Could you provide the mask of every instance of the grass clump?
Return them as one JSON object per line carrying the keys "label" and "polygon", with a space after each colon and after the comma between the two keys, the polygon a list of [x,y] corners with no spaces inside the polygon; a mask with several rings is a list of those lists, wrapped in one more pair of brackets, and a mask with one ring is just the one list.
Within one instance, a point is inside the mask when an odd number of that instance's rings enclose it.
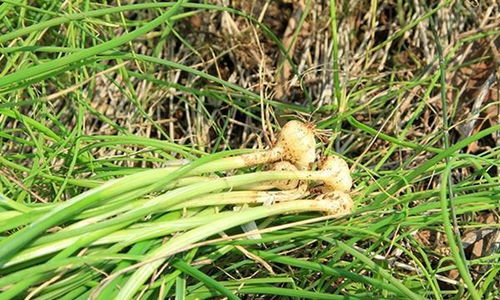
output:
{"label": "grass clump", "polygon": [[[378,299],[382,298],[491,299],[498,298],[499,189],[498,98],[498,4],[493,1],[231,1],[144,3],[101,1],[34,3],[3,0],[0,9],[0,298],[80,299],[93,298],[240,298]],[[330,209],[352,211],[343,217],[317,214]],[[282,134],[294,123],[302,127],[299,135]],[[303,156],[285,150],[288,146],[304,147]],[[293,162],[294,167],[271,164],[280,160]],[[336,174],[348,174],[341,182]]]}

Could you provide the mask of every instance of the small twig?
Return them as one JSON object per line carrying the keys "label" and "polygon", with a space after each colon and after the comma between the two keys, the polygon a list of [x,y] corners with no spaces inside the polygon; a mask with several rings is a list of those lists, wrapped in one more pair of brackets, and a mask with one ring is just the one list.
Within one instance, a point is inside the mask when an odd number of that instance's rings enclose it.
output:
{"label": "small twig", "polygon": [[483,107],[483,103],[487,96],[491,86],[495,83],[496,79],[496,72],[497,71],[493,70],[481,87],[479,94],[476,98],[473,104],[472,108],[470,112],[469,122],[463,125],[462,126],[462,134],[461,139],[469,137],[472,133],[474,129],[477,120],[478,120],[480,112]]}
{"label": "small twig", "polygon": [[[390,266],[394,266],[400,269],[404,270],[418,273],[422,273],[422,272],[419,268],[400,262],[399,262],[392,258],[388,258],[381,255],[376,254],[373,252],[369,252],[370,255],[373,259],[382,261],[387,262]],[[462,286],[462,284],[458,281],[449,278],[438,274],[434,274],[435,278],[443,282],[458,286]],[[366,253],[367,251],[366,249],[356,246],[352,246],[357,250]]]}
{"label": "small twig", "polygon": [[22,189],[31,195],[38,200],[43,203],[47,203],[48,201],[35,193],[28,188],[21,182],[16,179],[16,178],[4,171],[0,170],[0,174],[2,174],[10,180],[16,184]]}
{"label": "small twig", "polygon": [[39,101],[51,101],[61,97],[71,92],[75,91],[80,87],[86,84],[92,80],[98,77],[111,72],[128,64],[128,62],[124,62],[122,63],[117,65],[100,72],[93,76],[87,79],[68,88],[39,99]]}

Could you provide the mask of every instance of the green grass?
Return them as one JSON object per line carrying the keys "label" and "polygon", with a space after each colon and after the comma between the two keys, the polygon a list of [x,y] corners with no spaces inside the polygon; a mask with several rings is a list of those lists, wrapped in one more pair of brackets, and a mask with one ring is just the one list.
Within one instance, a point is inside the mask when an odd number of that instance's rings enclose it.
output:
{"label": "green grass", "polygon": [[[191,299],[216,297],[241,298],[273,297],[287,299],[494,299],[500,296],[498,245],[493,244],[477,257],[461,243],[468,232],[489,228],[498,231],[500,147],[497,140],[500,128],[493,109],[498,107],[498,82],[485,86],[486,78],[496,70],[494,44],[500,33],[494,16],[498,6],[489,11],[484,2],[474,7],[466,1],[442,1],[431,6],[417,1],[304,1],[304,6],[271,0],[267,7],[230,1],[231,7],[222,6],[222,1],[188,1],[131,4],[126,1],[23,2],[2,0],[0,4],[0,234],[0,299],[26,298],[29,294],[41,299],[109,299],[118,293],[144,261],[159,253],[174,232],[193,230],[215,219],[214,207],[168,210],[160,193],[197,168],[219,176],[228,175],[216,160],[246,148],[262,148],[270,143],[285,120],[296,118],[311,121],[318,127],[321,140],[317,153],[338,153],[353,166],[355,212],[345,217],[327,220],[312,212],[258,218],[262,239],[231,239],[208,233],[199,242],[172,256],[156,258],[161,271],[134,291],[148,299],[166,298]],[[59,250],[8,264],[13,256],[60,242]],[[158,171],[181,160],[193,161],[174,172]],[[477,118],[472,134],[464,134],[461,127]],[[194,183],[217,192],[224,187],[202,182]],[[232,215],[230,206],[217,206],[220,215]],[[237,225],[223,231],[230,236],[242,233]],[[289,37],[283,36],[291,18],[296,22]],[[274,97],[278,86],[286,86],[284,98]],[[490,91],[483,101],[477,97],[482,88]],[[231,175],[252,177],[245,168]],[[288,67],[290,78],[280,79]],[[189,184],[202,179],[190,178]]]}

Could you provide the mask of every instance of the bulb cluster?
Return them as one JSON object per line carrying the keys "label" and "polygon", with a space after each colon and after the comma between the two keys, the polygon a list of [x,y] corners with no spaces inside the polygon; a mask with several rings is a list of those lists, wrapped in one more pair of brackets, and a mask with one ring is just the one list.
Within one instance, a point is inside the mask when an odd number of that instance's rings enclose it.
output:
{"label": "bulb cluster", "polygon": [[[269,156],[279,160],[270,166],[269,170],[280,171],[313,171],[312,167],[316,159],[316,144],[314,130],[313,126],[297,121],[290,121],[284,125],[280,134],[276,145],[272,148],[271,152],[281,154],[279,155]],[[350,212],[353,205],[352,201],[348,194],[352,186],[352,180],[348,165],[345,160],[335,155],[329,155],[320,159],[315,173],[310,173],[310,179],[316,179],[321,182],[321,188],[315,190],[322,192],[317,196],[323,200],[328,199],[333,201],[343,203],[340,207],[345,208],[345,212]],[[271,186],[277,189],[286,190],[297,188],[300,180],[294,179],[278,180],[272,182]]]}

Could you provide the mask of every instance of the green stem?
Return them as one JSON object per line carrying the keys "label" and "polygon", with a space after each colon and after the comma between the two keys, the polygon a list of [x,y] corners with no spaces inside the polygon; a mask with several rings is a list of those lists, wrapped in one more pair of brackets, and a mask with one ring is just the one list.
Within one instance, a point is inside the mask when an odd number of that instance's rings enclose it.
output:
{"label": "green stem", "polygon": [[115,181],[111,181],[97,188],[90,190],[75,197],[63,203],[55,208],[26,227],[4,239],[0,243],[0,265],[3,266],[11,255],[40,234],[51,227],[60,223],[67,218],[76,214],[93,203],[118,195],[128,190],[132,190],[144,186],[148,181],[141,177],[142,173],[132,175]]}
{"label": "green stem", "polygon": [[168,11],[160,15],[160,16],[141,27],[131,32],[111,40],[66,56],[43,64],[31,67],[18,72],[13,73],[0,78],[0,87],[4,87],[10,84],[23,79],[28,74],[42,74],[59,68],[85,59],[120,46],[134,39],[147,33],[169,20],[181,7],[184,1],[185,0],[179,0],[176,4],[171,7]]}
{"label": "green stem", "polygon": [[379,274],[393,285],[403,293],[408,299],[421,300],[426,299],[414,293],[404,285],[398,280],[392,276],[385,270],[376,264],[373,260],[342,242],[337,241],[337,245],[344,251],[350,254],[356,258],[360,260],[369,267],[375,272]]}
{"label": "green stem", "polygon": [[17,202],[11,199],[4,195],[5,194],[0,193],[0,206],[4,205],[15,210],[16,212],[20,213],[24,213],[32,211],[32,208],[29,207],[24,205],[24,204]]}
{"label": "green stem", "polygon": [[[198,216],[169,221],[159,222],[155,222],[122,230],[116,231],[110,234],[90,243],[91,246],[119,243],[123,246],[132,244],[146,240],[161,237],[176,232],[190,229],[230,215],[235,212],[229,211],[205,216]],[[42,244],[22,251],[11,259],[4,267],[8,267],[50,254],[66,248],[74,244],[80,238],[78,235],[68,238],[49,243]],[[106,228],[98,230],[88,233],[92,235],[97,232],[106,231]]]}
{"label": "green stem", "polygon": [[454,260],[461,277],[467,286],[469,292],[471,296],[474,300],[480,300],[481,298],[476,289],[472,281],[470,273],[461,257],[459,247],[458,247],[450,220],[450,216],[448,204],[448,192],[447,188],[448,184],[448,180],[451,170],[451,164],[447,164],[447,165],[442,175],[441,180],[440,200],[441,206],[441,212],[444,229],[448,241],[452,256]]}
{"label": "green stem", "polygon": [[14,253],[43,233],[48,229],[63,222],[79,213],[88,207],[108,199],[145,186],[151,185],[150,189],[153,190],[185,175],[193,169],[214,160],[234,153],[234,151],[227,151],[214,154],[208,155],[199,159],[188,165],[182,167],[176,171],[167,173],[156,170],[152,170],[139,173],[108,182],[96,188],[83,193],[71,199],[56,207],[46,214],[19,231],[0,241],[0,266],[4,265]]}
{"label": "green stem", "polygon": [[[109,227],[100,231],[97,231],[83,237],[78,237],[70,244],[65,247],[63,251],[59,253],[55,256],[49,259],[48,263],[68,258],[70,256],[79,249],[92,242],[106,235],[115,230],[113,227]],[[37,274],[39,275],[30,274],[32,275],[19,282],[0,295],[0,300],[6,300],[14,298],[17,295],[23,292],[28,290],[30,286],[38,282],[42,279],[46,278],[47,274]]]}
{"label": "green stem", "polygon": [[[404,296],[400,289],[388,283],[378,279],[348,271],[342,268],[337,268],[331,267],[326,264],[319,263],[312,261],[285,256],[280,255],[269,251],[254,251],[258,256],[268,261],[311,270],[311,271],[320,272],[326,275],[332,276],[336,278],[347,278],[353,281],[369,285],[377,289],[385,290]],[[312,260],[319,260],[317,258]]]}
{"label": "green stem", "polygon": [[[167,235],[172,233],[189,229],[215,220],[229,215],[234,212],[229,211],[203,216],[190,217],[172,221],[147,223],[131,227],[131,228],[114,232],[91,243],[92,246],[117,243],[121,243],[121,246],[128,245],[141,241]],[[276,192],[237,191],[239,192],[233,192],[210,194],[181,204],[170,208],[169,210],[206,206],[235,204],[252,203],[260,203],[268,201],[294,200],[300,197],[303,193],[295,191]],[[11,259],[4,267],[8,267],[20,263],[59,251],[66,248],[71,245],[81,237],[79,236],[72,237],[58,240],[47,243],[43,243],[43,238],[35,242],[33,247],[22,251]],[[134,205],[138,207],[142,206],[148,200],[142,200]],[[95,233],[107,229],[105,228],[99,230],[86,233],[83,236],[91,235]],[[116,214],[116,212],[111,212],[110,215]]]}
{"label": "green stem", "polygon": [[182,260],[178,259],[180,260],[175,260],[172,264],[172,266],[193,277],[199,280],[209,287],[211,287],[217,291],[228,299],[233,300],[240,300],[240,298],[236,296],[229,290],[221,284],[209,276],[198,270]]}
{"label": "green stem", "polygon": [[374,204],[377,205],[398,191],[403,187],[407,185],[408,182],[412,182],[413,179],[422,174],[430,168],[435,166],[438,162],[451,155],[457,151],[465,147],[473,142],[491,134],[496,131],[500,130],[500,125],[496,125],[478,132],[474,135],[459,141],[455,144],[450,146],[447,150],[443,150],[435,156],[429,159],[423,164],[416,168],[403,178],[399,180],[393,185],[387,189],[387,193],[382,193],[379,195],[375,196]]}
{"label": "green stem", "polygon": [[288,190],[286,191],[240,191],[221,193],[210,194],[181,203],[168,208],[168,210],[175,210],[191,208],[221,205],[225,205],[267,203],[275,203],[283,201],[290,201],[295,200],[304,195],[304,192],[299,190]]}
{"label": "green stem", "polygon": [[[109,199],[107,203],[88,209],[77,215],[72,219],[77,220],[81,220],[95,217],[92,222],[94,223],[98,221],[128,210],[132,207],[136,207],[135,203],[141,201],[147,200],[140,200],[134,201],[139,197],[151,191],[148,187],[143,187]],[[33,208],[28,212],[23,213],[16,211],[10,211],[0,212],[0,231],[7,231],[30,223],[51,210],[63,204],[64,203],[51,203]],[[159,188],[162,190],[167,190],[176,188],[203,181],[207,181],[214,178],[198,176],[196,177],[187,177],[176,180]],[[86,226],[89,220],[77,222],[65,228],[61,231],[69,230],[76,227]]]}
{"label": "green stem", "polygon": [[[167,258],[193,244],[217,233],[248,222],[275,215],[287,213],[306,211],[326,211],[332,214],[332,202],[323,200],[299,200],[295,201],[276,204],[271,206],[246,209],[240,212],[234,213],[230,216],[198,227],[178,236],[174,237],[147,256],[143,264],[129,279],[118,295],[117,299],[131,299],[142,285],[157,268],[162,265]],[[122,271],[132,270],[138,266],[132,266]],[[99,288],[94,292],[98,295]]]}
{"label": "green stem", "polygon": [[142,255],[133,255],[123,254],[108,253],[104,254],[94,254],[90,256],[79,256],[67,258],[27,268],[22,269],[16,272],[0,278],[0,286],[4,286],[24,280],[27,277],[37,274],[42,274],[63,267],[70,269],[74,269],[82,266],[105,261],[115,261],[120,262],[124,260],[131,260],[140,261]]}
{"label": "green stem", "polygon": [[325,179],[325,173],[320,171],[268,171],[245,174],[222,178],[218,178],[208,182],[203,182],[176,189],[151,199],[139,207],[135,209],[128,211],[116,217],[96,224],[92,224],[75,230],[62,231],[40,238],[37,242],[42,242],[46,243],[77,235],[115,225],[120,224],[125,224],[131,221],[138,220],[143,217],[153,213],[158,213],[165,210],[186,200],[213,192],[218,192],[235,188],[250,183],[267,181],[288,179],[309,180],[317,180],[321,181]]}

